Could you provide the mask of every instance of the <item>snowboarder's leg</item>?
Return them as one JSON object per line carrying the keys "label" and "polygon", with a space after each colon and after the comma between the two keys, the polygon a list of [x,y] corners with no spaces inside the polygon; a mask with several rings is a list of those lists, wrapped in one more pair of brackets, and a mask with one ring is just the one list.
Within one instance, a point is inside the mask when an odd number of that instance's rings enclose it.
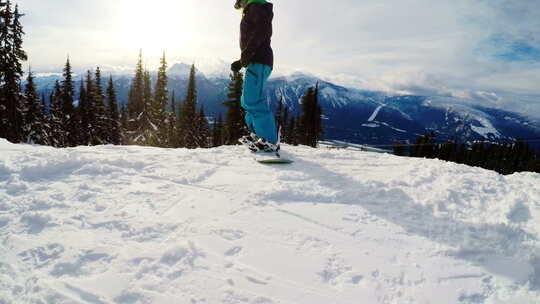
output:
{"label": "snowboarder's leg", "polygon": [[271,67],[263,64],[250,64],[246,70],[244,78],[244,85],[242,99],[242,106],[246,112],[245,120],[249,129],[259,137],[266,139],[270,143],[275,144],[278,142],[275,118],[264,95],[264,89],[266,82],[272,71]]}

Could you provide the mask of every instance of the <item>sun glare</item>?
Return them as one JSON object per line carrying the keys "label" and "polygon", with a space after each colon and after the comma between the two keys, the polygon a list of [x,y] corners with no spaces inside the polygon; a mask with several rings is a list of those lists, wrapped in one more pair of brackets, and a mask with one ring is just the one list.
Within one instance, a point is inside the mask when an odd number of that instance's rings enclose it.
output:
{"label": "sun glare", "polygon": [[189,19],[194,15],[193,9],[186,1],[172,0],[154,0],[150,1],[136,0],[122,0],[119,8],[120,12],[118,38],[118,42],[123,48],[130,49],[143,49],[145,54],[151,56],[157,56],[165,50],[180,49],[186,46],[192,38],[188,26],[190,23]]}

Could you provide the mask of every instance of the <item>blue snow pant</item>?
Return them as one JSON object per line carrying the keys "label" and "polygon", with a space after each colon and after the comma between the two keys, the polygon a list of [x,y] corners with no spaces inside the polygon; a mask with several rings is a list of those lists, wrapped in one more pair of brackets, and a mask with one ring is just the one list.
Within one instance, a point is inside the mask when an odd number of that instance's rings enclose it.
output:
{"label": "blue snow pant", "polygon": [[270,106],[264,95],[264,91],[265,85],[272,71],[271,66],[260,64],[250,64],[247,68],[244,78],[243,95],[242,93],[241,104],[246,112],[245,119],[248,128],[259,137],[263,138],[271,143],[275,144],[278,142],[278,138],[275,117],[270,108]]}

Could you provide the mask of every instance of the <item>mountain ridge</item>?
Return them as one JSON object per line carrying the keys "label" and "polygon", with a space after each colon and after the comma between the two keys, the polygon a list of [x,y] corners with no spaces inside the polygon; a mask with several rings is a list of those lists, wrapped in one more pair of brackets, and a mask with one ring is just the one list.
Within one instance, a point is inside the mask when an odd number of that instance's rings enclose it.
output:
{"label": "mountain ridge", "polygon": [[[392,144],[396,142],[413,143],[417,136],[433,131],[437,132],[439,140],[476,141],[480,140],[497,141],[508,141],[516,139],[540,139],[540,121],[522,114],[492,107],[473,104],[464,99],[442,96],[395,95],[384,92],[364,90],[344,87],[305,73],[298,72],[290,75],[270,78],[266,88],[267,100],[275,110],[282,97],[286,107],[293,113],[297,115],[301,112],[300,101],[308,88],[319,84],[319,100],[323,108],[324,120],[324,138],[366,144]],[[204,106],[209,116],[223,114],[226,109],[221,103],[226,97],[229,79],[215,75],[207,76],[198,70],[197,79],[199,103]],[[170,93],[175,92],[177,102],[181,101],[186,91],[190,65],[178,62],[168,69]],[[118,75],[113,77],[121,105],[126,102],[132,75]],[[42,91],[48,92],[60,75],[53,74],[36,78],[37,87]],[[156,73],[150,73],[154,79]]]}

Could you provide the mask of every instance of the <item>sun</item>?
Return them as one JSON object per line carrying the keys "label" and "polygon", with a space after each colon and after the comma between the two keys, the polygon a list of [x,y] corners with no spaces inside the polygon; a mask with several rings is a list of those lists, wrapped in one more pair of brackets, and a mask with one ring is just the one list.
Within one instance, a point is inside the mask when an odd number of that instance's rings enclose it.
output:
{"label": "sun", "polygon": [[193,9],[187,1],[171,0],[121,0],[119,8],[118,29],[118,34],[117,41],[123,48],[130,49],[142,49],[146,55],[153,56],[157,56],[165,50],[179,49],[188,44],[191,39],[189,27],[191,17],[193,14]]}

